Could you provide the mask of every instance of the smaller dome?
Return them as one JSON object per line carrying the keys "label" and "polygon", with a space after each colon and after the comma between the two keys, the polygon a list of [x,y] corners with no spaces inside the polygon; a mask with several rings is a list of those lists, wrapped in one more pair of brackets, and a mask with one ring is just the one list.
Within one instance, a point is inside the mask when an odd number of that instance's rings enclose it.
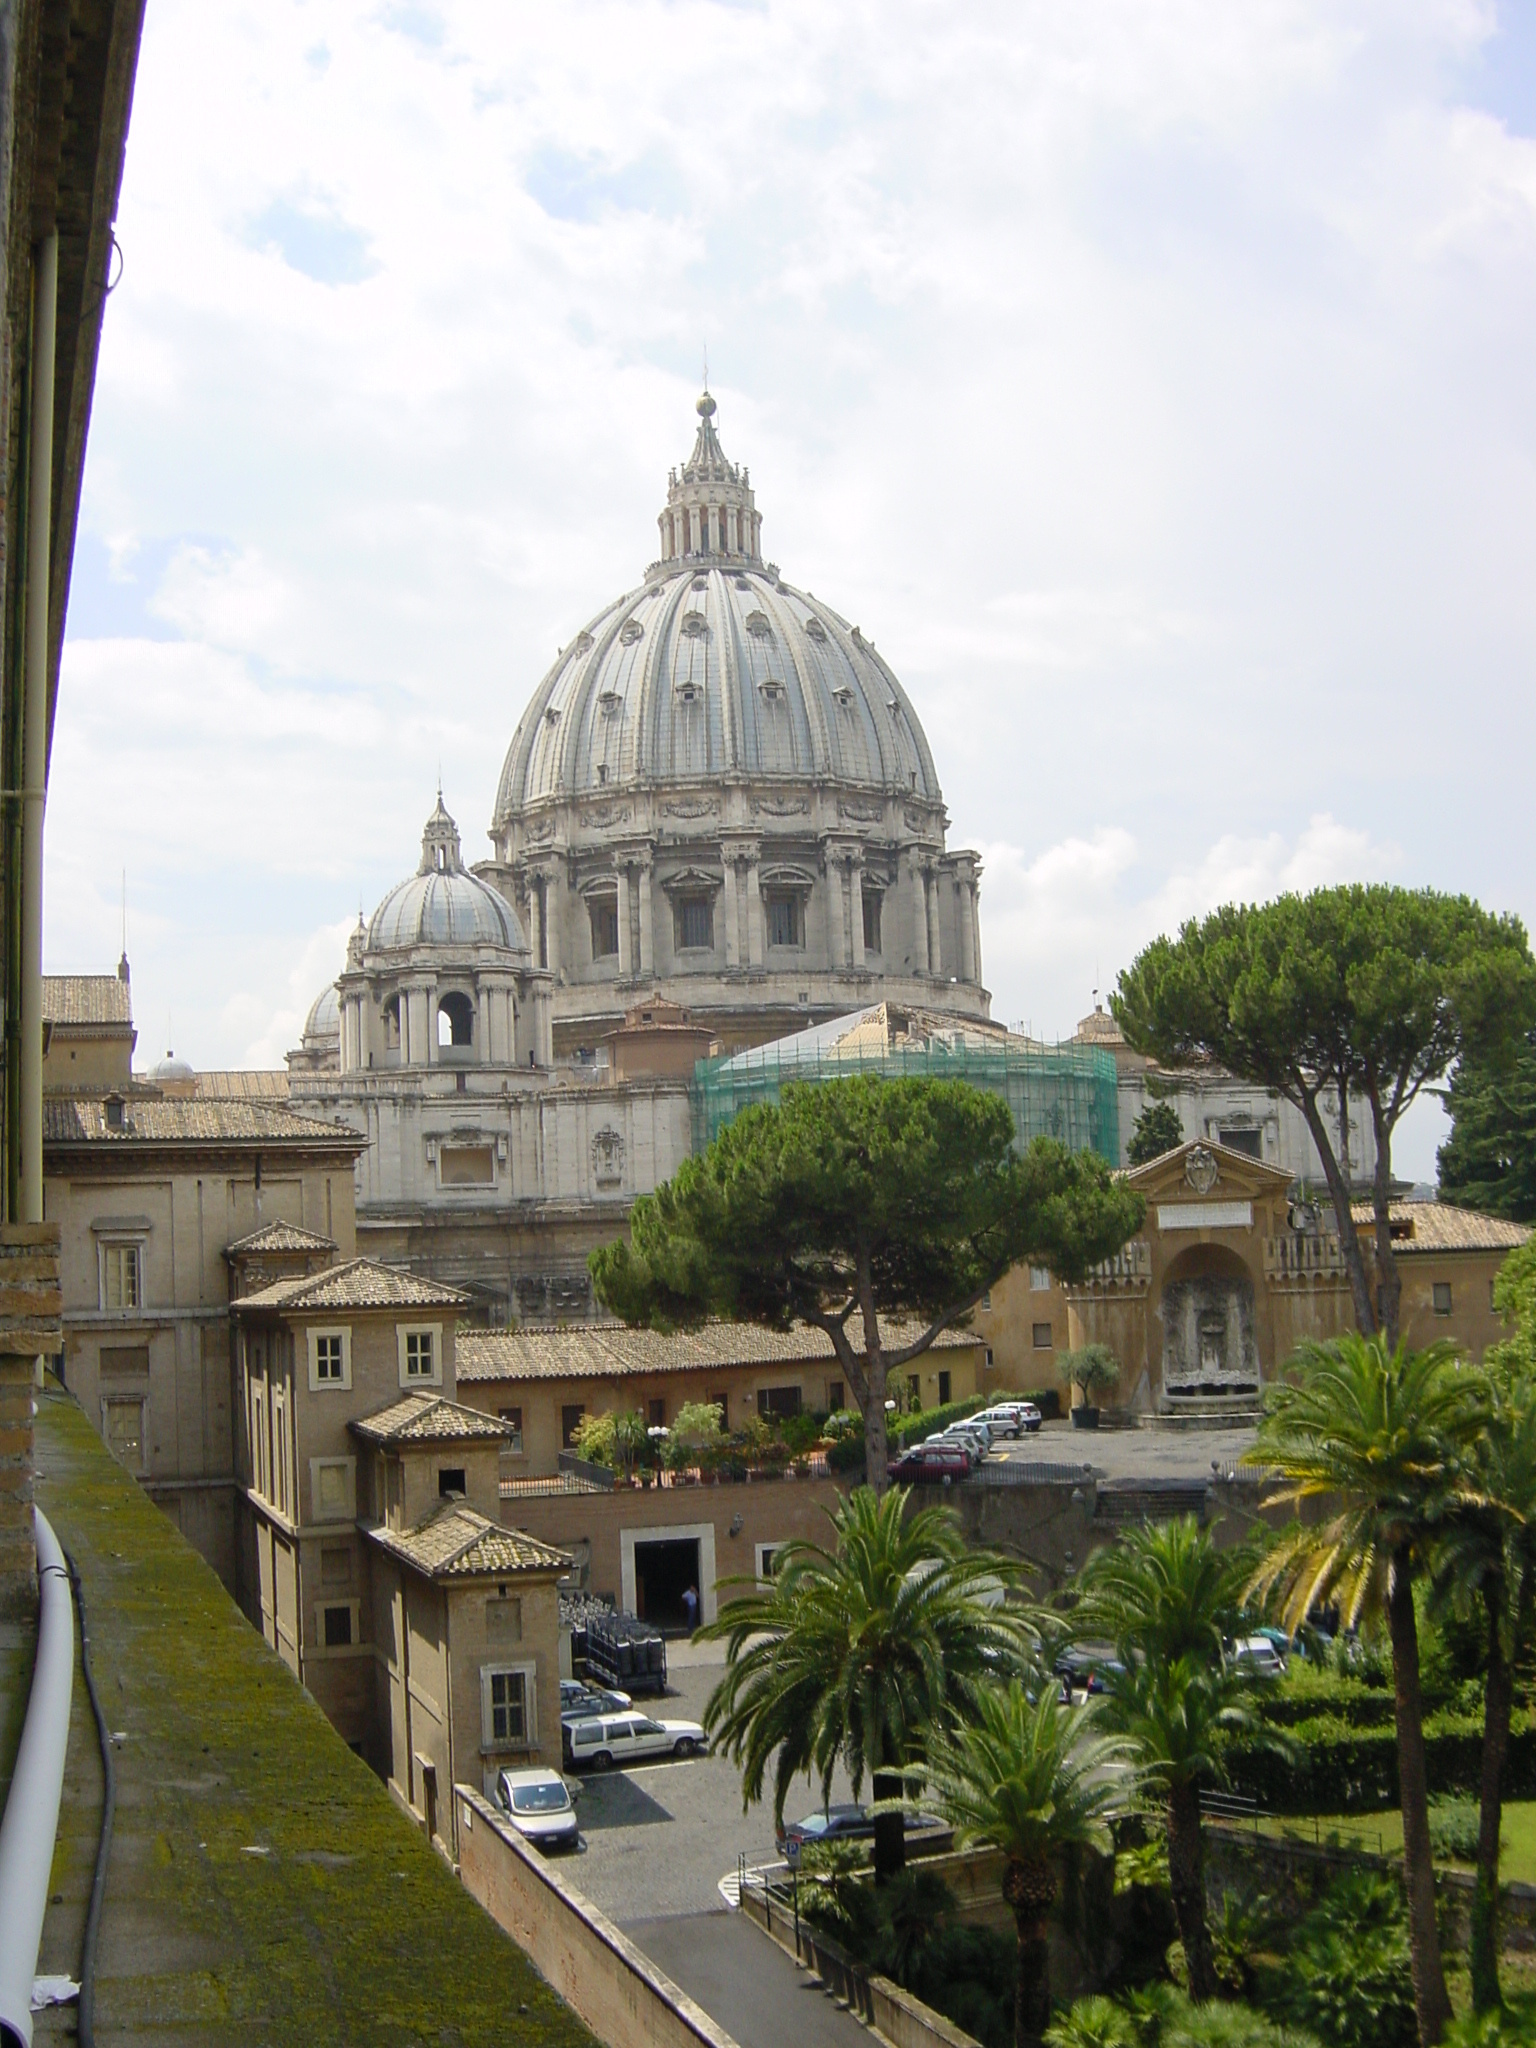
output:
{"label": "smaller dome", "polygon": [[164,1058],[152,1067],[149,1078],[156,1082],[195,1081],[195,1070],[191,1063],[176,1056],[169,1048]]}
{"label": "smaller dome", "polygon": [[339,994],[334,981],[318,995],[307,1016],[303,1031],[305,1041],[339,1037],[340,1022]]}
{"label": "smaller dome", "polygon": [[436,806],[424,829],[422,858],[416,874],[394,887],[377,908],[368,926],[366,952],[407,950],[424,945],[459,946],[492,946],[520,953],[527,950],[516,915],[504,897],[463,867],[457,826],[444,808],[440,792]]}

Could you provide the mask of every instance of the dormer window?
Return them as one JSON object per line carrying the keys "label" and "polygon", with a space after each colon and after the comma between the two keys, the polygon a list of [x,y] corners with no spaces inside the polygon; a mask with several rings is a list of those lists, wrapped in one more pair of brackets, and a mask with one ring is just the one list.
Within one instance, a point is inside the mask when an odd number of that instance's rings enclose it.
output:
{"label": "dormer window", "polygon": [[784,693],[784,685],[779,679],[770,677],[763,679],[759,686],[761,694],[767,703],[776,703],[782,700]]}
{"label": "dormer window", "polygon": [[122,1131],[125,1127],[125,1104],[123,1096],[111,1095],[105,1098],[104,1107],[106,1127],[111,1130]]}
{"label": "dormer window", "polygon": [[809,638],[824,643],[827,639],[826,629],[819,618],[812,616],[806,620],[804,629]]}
{"label": "dormer window", "polygon": [[599,697],[599,705],[605,715],[611,716],[617,712],[621,707],[623,700],[618,692],[611,690],[604,690]]}
{"label": "dormer window", "polygon": [[550,727],[554,727],[559,721],[559,710],[551,704],[546,710],[544,715],[546,722]]}

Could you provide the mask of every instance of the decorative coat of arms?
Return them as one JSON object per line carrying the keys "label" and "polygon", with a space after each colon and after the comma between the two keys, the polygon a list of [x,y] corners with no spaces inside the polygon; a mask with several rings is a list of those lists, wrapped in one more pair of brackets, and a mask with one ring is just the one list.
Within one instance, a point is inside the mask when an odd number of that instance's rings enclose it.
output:
{"label": "decorative coat of arms", "polygon": [[622,1184],[625,1152],[623,1134],[611,1127],[605,1127],[594,1134],[591,1144],[591,1153],[595,1180],[598,1187],[616,1186]]}
{"label": "decorative coat of arms", "polygon": [[1196,1194],[1203,1197],[1209,1194],[1219,1180],[1219,1166],[1214,1156],[1205,1146],[1196,1145],[1190,1152],[1186,1160],[1185,1175],[1186,1182]]}

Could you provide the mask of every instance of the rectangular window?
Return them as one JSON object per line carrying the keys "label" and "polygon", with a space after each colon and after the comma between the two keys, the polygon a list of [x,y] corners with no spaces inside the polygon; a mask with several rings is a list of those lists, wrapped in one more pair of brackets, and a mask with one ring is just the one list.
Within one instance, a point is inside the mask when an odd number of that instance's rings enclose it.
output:
{"label": "rectangular window", "polygon": [[992,1368],[995,1362],[994,1357],[994,1352],[992,1347],[986,1347],[985,1354],[985,1364],[987,1368]]}
{"label": "rectangular window", "polygon": [[1452,1312],[1452,1288],[1449,1282],[1437,1282],[1432,1285],[1433,1311],[1437,1317],[1449,1317]]}
{"label": "rectangular window", "polygon": [[680,898],[676,910],[676,942],[679,950],[713,948],[712,911],[712,899],[704,896]]}
{"label": "rectangular window", "polygon": [[664,1427],[666,1423],[666,1403],[664,1398],[655,1398],[648,1401],[648,1424],[652,1427]]}
{"label": "rectangular window", "polygon": [[142,1246],[136,1242],[108,1242],[101,1246],[102,1272],[102,1301],[105,1311],[123,1313],[142,1307]]}
{"label": "rectangular window", "polygon": [[401,1386],[436,1385],[441,1383],[440,1325],[397,1326],[399,1378]]}
{"label": "rectangular window", "polygon": [[326,1389],[349,1390],[351,1385],[350,1330],[345,1328],[312,1328],[308,1333],[309,1384],[311,1391]]}
{"label": "rectangular window", "polygon": [[797,893],[786,891],[772,891],[767,896],[768,943],[772,947],[800,948],[803,944],[803,925],[801,913],[801,899]]}
{"label": "rectangular window", "polygon": [[514,1746],[529,1747],[536,1739],[533,1723],[533,1666],[525,1665],[501,1668],[489,1667],[482,1670],[482,1731],[486,1747]]}
{"label": "rectangular window", "polygon": [[353,1640],[351,1604],[327,1605],[323,1610],[324,1644],[326,1648],[349,1647]]}
{"label": "rectangular window", "polygon": [[802,1410],[802,1390],[799,1385],[759,1388],[757,1395],[758,1411],[762,1417],[790,1417],[799,1415]]}
{"label": "rectangular window", "polygon": [[844,1386],[842,1380],[831,1380],[828,1384],[828,1400],[829,1412],[836,1413],[841,1412],[845,1406]]}
{"label": "rectangular window", "polygon": [[351,1521],[355,1515],[355,1464],[351,1458],[317,1458],[310,1461],[313,1517],[319,1522]]}
{"label": "rectangular window", "polygon": [[949,1404],[951,1400],[952,1377],[950,1371],[940,1371],[938,1375],[938,1398],[940,1407]]}
{"label": "rectangular window", "polygon": [[109,1449],[130,1472],[141,1473],[144,1469],[144,1403],[142,1399],[108,1397],[102,1401],[103,1419],[103,1434]]}
{"label": "rectangular window", "polygon": [[1257,1159],[1262,1158],[1262,1134],[1259,1129],[1219,1129],[1219,1142],[1226,1148]]}
{"label": "rectangular window", "polygon": [[592,954],[594,959],[616,956],[619,950],[617,894],[589,899]]}
{"label": "rectangular window", "polygon": [[1032,1345],[1035,1350],[1050,1350],[1053,1346],[1053,1331],[1051,1322],[1035,1322],[1032,1327]]}
{"label": "rectangular window", "polygon": [[274,1485],[273,1500],[280,1512],[291,1517],[293,1510],[289,1481],[289,1448],[286,1399],[283,1389],[279,1387],[273,1390]]}
{"label": "rectangular window", "polygon": [[1030,1291],[1049,1291],[1052,1285],[1052,1275],[1048,1267],[1032,1264],[1030,1268]]}
{"label": "rectangular window", "polygon": [[727,1430],[729,1426],[729,1401],[727,1393],[721,1392],[708,1397],[718,1411],[721,1430]]}
{"label": "rectangular window", "polygon": [[523,1453],[523,1415],[521,1406],[502,1407],[498,1412],[501,1420],[509,1425],[512,1435],[504,1441],[503,1448],[507,1453]]}
{"label": "rectangular window", "polygon": [[488,1144],[483,1146],[441,1146],[438,1155],[440,1186],[494,1186],[496,1177],[493,1148]]}
{"label": "rectangular window", "polygon": [[863,946],[866,953],[879,954],[881,950],[881,893],[866,888],[862,893]]}
{"label": "rectangular window", "polygon": [[562,1449],[574,1450],[576,1434],[582,1422],[585,1413],[584,1404],[572,1404],[561,1407],[561,1435]]}
{"label": "rectangular window", "polygon": [[438,1474],[438,1491],[440,1499],[453,1495],[463,1496],[466,1492],[466,1468],[440,1468]]}

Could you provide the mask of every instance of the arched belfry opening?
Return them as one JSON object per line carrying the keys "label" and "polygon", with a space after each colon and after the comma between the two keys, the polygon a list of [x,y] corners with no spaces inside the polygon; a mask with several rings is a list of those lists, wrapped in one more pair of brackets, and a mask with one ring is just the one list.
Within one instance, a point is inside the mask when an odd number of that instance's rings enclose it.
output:
{"label": "arched belfry opening", "polygon": [[442,1048],[469,1049],[473,1043],[474,1007],[470,997],[462,991],[449,991],[440,998],[438,1009],[438,1045]]}

